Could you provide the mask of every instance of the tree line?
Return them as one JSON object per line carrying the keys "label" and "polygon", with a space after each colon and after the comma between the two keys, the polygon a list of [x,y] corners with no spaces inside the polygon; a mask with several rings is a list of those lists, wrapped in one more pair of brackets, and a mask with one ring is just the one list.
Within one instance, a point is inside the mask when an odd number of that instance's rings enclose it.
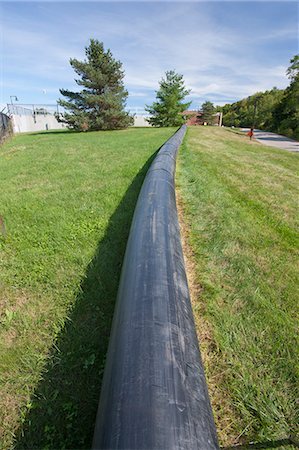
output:
{"label": "tree line", "polygon": [[258,92],[253,95],[232,104],[227,104],[222,107],[216,107],[223,112],[223,125],[231,127],[251,127],[274,132],[299,140],[299,55],[296,55],[291,59],[289,68],[287,70],[287,75],[290,80],[289,86],[285,89],[278,89],[275,87],[264,92]]}
{"label": "tree line", "polygon": [[[108,130],[125,128],[133,124],[134,119],[125,109],[128,91],[124,88],[122,63],[114,58],[110,50],[105,51],[103,43],[91,38],[89,46],[85,48],[86,58],[83,62],[71,57],[70,64],[79,78],[74,80],[81,89],[76,92],[65,89],[59,89],[64,99],[58,99],[58,104],[63,107],[64,113],[56,115],[58,120],[67,124],[70,128],[81,131]],[[269,91],[257,93],[240,101],[217,108],[217,111],[223,111],[223,124],[227,126],[244,127],[254,127],[274,131],[295,138],[299,138],[299,54],[291,60],[291,64],[287,71],[290,83],[287,89],[283,90],[275,88]],[[185,86],[183,76],[172,70],[166,72],[165,76],[159,83],[159,89],[156,93],[156,101],[151,105],[147,105],[145,109],[150,115],[148,122],[154,126],[179,126],[187,121],[184,112],[192,104],[184,99],[191,93]],[[204,121],[209,124],[213,124],[213,116],[216,110],[212,102],[206,101],[202,106],[201,111]]]}

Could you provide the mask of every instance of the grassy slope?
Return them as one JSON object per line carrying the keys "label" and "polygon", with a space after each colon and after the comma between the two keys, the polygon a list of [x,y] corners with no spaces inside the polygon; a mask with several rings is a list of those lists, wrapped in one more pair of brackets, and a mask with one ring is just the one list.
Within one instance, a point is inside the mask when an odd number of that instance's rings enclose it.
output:
{"label": "grassy slope", "polygon": [[298,237],[296,233],[298,198],[298,155],[248,142],[246,137],[235,135],[223,129],[201,127],[189,128],[187,138],[179,157],[177,180],[184,211],[187,240],[193,253],[191,257],[195,264],[196,283],[200,288],[194,306],[199,335],[202,341],[208,379],[221,442],[226,445],[241,441],[275,439],[288,436],[298,422],[296,418],[296,391],[298,351],[298,341],[296,335],[296,316],[298,304]]}
{"label": "grassy slope", "polygon": [[[8,449],[17,433],[17,448],[86,448],[90,446],[108,338],[121,265],[132,215],[139,190],[151,156],[174,131],[173,129],[131,129],[124,131],[97,133],[48,133],[19,135],[0,148],[0,214],[5,220],[7,238],[0,235],[0,447]],[[17,429],[20,422],[24,422],[24,433],[18,434]],[[32,397],[34,389],[37,396]]]}

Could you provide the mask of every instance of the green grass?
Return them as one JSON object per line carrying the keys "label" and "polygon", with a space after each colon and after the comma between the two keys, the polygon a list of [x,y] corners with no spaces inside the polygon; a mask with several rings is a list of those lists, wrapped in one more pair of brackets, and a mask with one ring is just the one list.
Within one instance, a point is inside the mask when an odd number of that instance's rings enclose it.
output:
{"label": "green grass", "polygon": [[90,448],[107,346],[121,266],[132,216],[141,184],[154,153],[174,131],[174,129],[129,129],[124,131],[83,133],[55,132],[18,135],[0,147],[0,214],[5,221],[6,237],[0,235],[0,448],[43,449]]}
{"label": "green grass", "polygon": [[200,289],[194,304],[194,311],[205,359],[206,371],[221,443],[226,446],[239,442],[274,440],[289,437],[298,423],[298,409],[296,387],[298,383],[298,339],[296,335],[298,299],[298,155],[249,142],[248,138],[221,129],[205,127],[189,128],[185,143],[179,155],[177,182],[183,206],[185,231],[195,265],[195,279]]}

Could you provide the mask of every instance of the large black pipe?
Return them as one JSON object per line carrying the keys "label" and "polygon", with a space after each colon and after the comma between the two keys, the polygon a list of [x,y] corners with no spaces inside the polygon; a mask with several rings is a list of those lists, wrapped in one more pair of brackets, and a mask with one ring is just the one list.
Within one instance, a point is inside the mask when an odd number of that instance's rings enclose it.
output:
{"label": "large black pipe", "polygon": [[218,449],[217,437],[195,330],[184,264],[176,206],[174,181],[176,154],[186,132],[186,126],[182,126],[162,147],[148,171],[139,196],[132,223],[123,265],[102,388],[94,435],[93,449],[125,450],[203,450]]}

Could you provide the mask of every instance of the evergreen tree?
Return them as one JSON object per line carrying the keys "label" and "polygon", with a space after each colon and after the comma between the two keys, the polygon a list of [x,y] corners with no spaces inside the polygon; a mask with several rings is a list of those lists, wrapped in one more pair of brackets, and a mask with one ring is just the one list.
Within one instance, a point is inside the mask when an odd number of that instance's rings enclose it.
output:
{"label": "evergreen tree", "polygon": [[160,88],[156,93],[156,97],[157,101],[150,106],[146,106],[146,111],[150,113],[151,117],[147,120],[151,125],[161,127],[178,126],[182,125],[185,121],[183,113],[190,106],[191,102],[182,103],[183,101],[190,92],[191,91],[186,89],[184,84],[183,75],[178,74],[172,70],[166,72],[166,77],[159,82]]}
{"label": "evergreen tree", "polygon": [[203,120],[209,124],[207,125],[213,125],[214,121],[215,108],[212,102],[208,101],[207,101],[202,104],[201,111],[203,115]]}
{"label": "evergreen tree", "polygon": [[125,128],[132,124],[133,118],[124,110],[125,104],[128,94],[124,87],[123,81],[124,75],[121,62],[114,59],[110,50],[105,51],[103,43],[91,38],[89,46],[85,48],[86,59],[83,62],[73,58],[70,59],[70,63],[75,72],[80,78],[75,80],[77,84],[83,88],[80,92],[73,92],[66,89],[60,89],[60,92],[67,100],[60,99],[57,103],[67,111],[58,118],[62,122],[67,123],[70,128],[83,131],[90,130],[105,130]]}

